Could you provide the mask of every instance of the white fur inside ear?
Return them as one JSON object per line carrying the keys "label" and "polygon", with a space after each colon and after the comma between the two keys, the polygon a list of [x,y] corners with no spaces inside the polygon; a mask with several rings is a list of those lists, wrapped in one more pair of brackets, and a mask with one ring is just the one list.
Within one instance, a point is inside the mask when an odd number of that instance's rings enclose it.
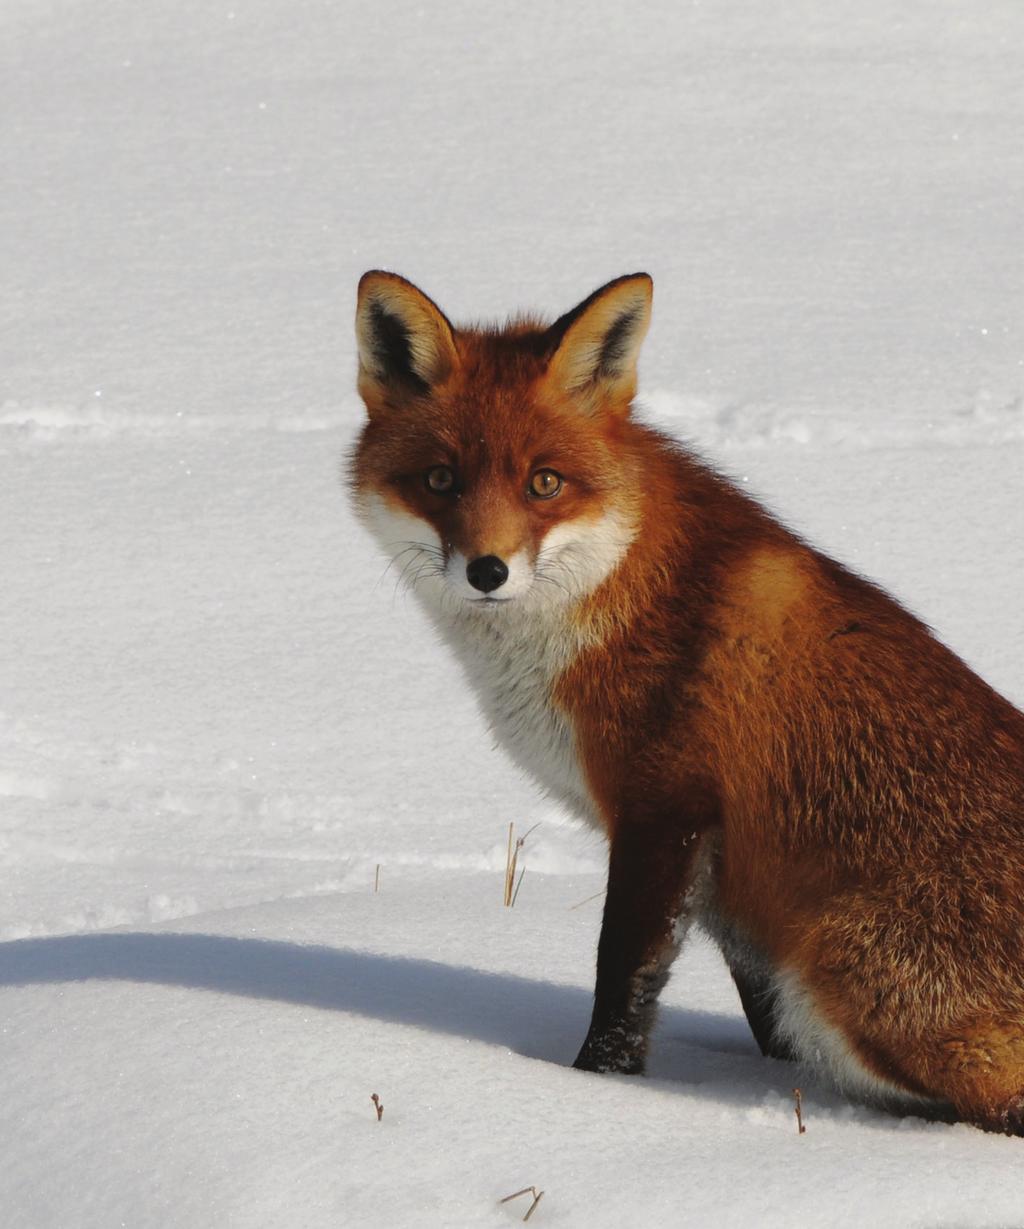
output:
{"label": "white fur inside ear", "polygon": [[359,304],[356,329],[360,361],[365,371],[378,381],[386,381],[406,367],[412,376],[429,386],[443,378],[451,363],[454,350],[449,328],[440,313],[412,285],[383,281],[367,289]]}
{"label": "white fur inside ear", "polygon": [[576,392],[598,384],[624,385],[631,396],[636,382],[636,367],[640,348],[649,326],[651,303],[651,283],[646,277],[636,277],[611,286],[593,300],[569,326],[552,360],[552,372],[566,390]]}
{"label": "white fur inside ear", "polygon": [[628,309],[613,317],[610,323],[599,322],[595,331],[579,339],[573,348],[567,374],[571,388],[581,387],[601,377],[616,378],[629,371],[635,366],[646,325],[639,308]]}

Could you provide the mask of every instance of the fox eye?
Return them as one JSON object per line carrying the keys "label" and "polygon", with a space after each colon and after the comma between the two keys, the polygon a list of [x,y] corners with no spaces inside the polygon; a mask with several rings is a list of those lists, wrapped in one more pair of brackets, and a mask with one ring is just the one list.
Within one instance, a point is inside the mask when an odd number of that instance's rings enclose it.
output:
{"label": "fox eye", "polygon": [[455,484],[455,476],[452,468],[446,465],[439,465],[431,468],[425,473],[425,481],[428,489],[435,493],[444,494],[452,491]]}
{"label": "fox eye", "polygon": [[551,498],[559,493],[562,487],[562,477],[552,469],[539,469],[531,477],[529,484],[529,491],[532,496],[543,499]]}

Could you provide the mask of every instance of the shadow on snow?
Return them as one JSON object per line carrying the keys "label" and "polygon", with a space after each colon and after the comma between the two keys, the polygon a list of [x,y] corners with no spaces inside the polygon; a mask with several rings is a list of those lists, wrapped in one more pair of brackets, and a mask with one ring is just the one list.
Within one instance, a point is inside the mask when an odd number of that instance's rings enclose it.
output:
{"label": "shadow on snow", "polygon": [[[99,980],[161,984],[347,1012],[505,1046],[525,1056],[561,1064],[570,1063],[587,1027],[592,999],[590,991],[509,974],[499,974],[427,960],[371,954],[355,950],[202,934],[118,932],[22,940],[0,944],[0,987]],[[743,1100],[749,1099],[751,1078],[773,1087],[779,1065],[762,1061],[742,1017],[668,1007],[661,1014],[652,1054],[651,1075],[690,1083],[711,1081],[744,1086]]]}

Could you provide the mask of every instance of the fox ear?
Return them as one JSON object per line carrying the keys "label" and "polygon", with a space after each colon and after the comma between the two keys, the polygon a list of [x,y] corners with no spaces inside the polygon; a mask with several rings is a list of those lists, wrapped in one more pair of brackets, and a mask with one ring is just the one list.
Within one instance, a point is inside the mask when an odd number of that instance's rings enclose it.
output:
{"label": "fox ear", "polygon": [[552,325],[548,331],[552,352],[546,377],[559,391],[577,395],[591,409],[609,405],[623,409],[627,408],[636,390],[638,353],[650,323],[653,283],[648,273],[638,273],[615,279],[599,289]]}
{"label": "fox ear", "polygon": [[359,357],[359,391],[368,404],[391,392],[423,394],[445,379],[457,361],[453,327],[439,308],[413,284],[395,274],[374,270],[364,274],[359,283],[356,319],[356,329]]}

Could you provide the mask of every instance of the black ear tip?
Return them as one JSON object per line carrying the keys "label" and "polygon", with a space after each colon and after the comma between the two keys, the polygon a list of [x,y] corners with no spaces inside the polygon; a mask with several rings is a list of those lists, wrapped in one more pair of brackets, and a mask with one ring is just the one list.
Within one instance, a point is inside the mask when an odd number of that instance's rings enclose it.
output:
{"label": "black ear tip", "polygon": [[600,287],[590,299],[595,299],[610,292],[618,292],[628,288],[639,294],[643,294],[648,298],[652,297],[653,291],[653,278],[649,273],[641,271],[620,276]]}
{"label": "black ear tip", "polygon": [[362,303],[373,287],[377,283],[381,280],[383,271],[374,269],[366,272],[360,277],[357,289],[357,301]]}
{"label": "black ear tip", "polygon": [[385,283],[395,286],[396,285],[407,286],[412,285],[407,280],[397,274],[381,269],[372,269],[365,272],[358,281],[358,295],[362,296],[376,284]]}

